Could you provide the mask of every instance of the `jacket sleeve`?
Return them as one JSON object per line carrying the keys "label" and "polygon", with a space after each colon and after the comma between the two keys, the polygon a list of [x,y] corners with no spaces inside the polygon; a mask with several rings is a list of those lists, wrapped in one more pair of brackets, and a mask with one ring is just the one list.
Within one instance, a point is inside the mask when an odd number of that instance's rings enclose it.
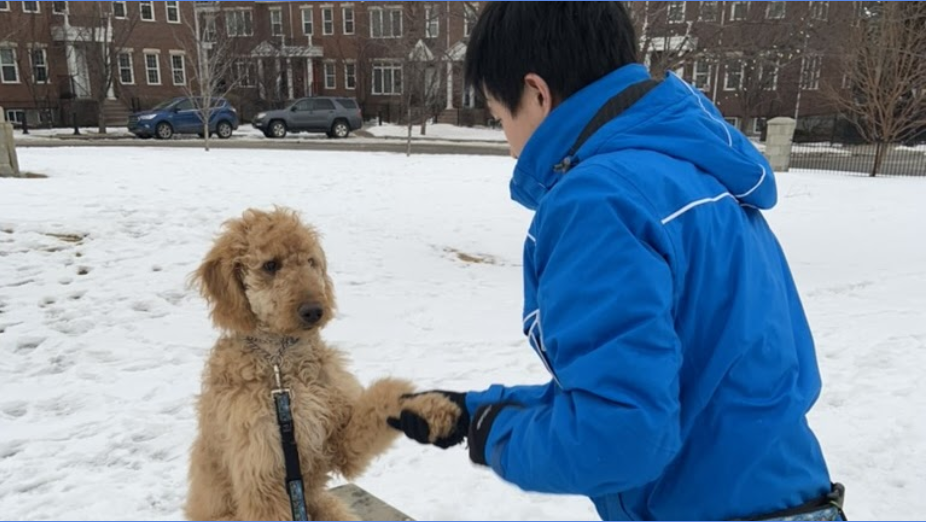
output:
{"label": "jacket sleeve", "polygon": [[466,403],[468,411],[471,417],[479,407],[489,404],[506,402],[518,404],[524,406],[533,406],[541,404],[552,396],[554,386],[550,383],[545,385],[535,385],[506,387],[501,385],[494,385],[483,391],[466,393]]}
{"label": "jacket sleeve", "polygon": [[504,410],[494,421],[486,445],[486,462],[504,479],[528,491],[597,496],[625,491],[647,483],[659,477],[680,449],[679,378],[681,351],[673,320],[673,278],[669,263],[654,245],[668,246],[667,234],[658,220],[639,216],[652,214],[637,197],[615,202],[602,197],[600,186],[565,192],[566,186],[544,206],[538,216],[536,260],[540,330],[539,353],[547,356],[556,381],[549,400]]}

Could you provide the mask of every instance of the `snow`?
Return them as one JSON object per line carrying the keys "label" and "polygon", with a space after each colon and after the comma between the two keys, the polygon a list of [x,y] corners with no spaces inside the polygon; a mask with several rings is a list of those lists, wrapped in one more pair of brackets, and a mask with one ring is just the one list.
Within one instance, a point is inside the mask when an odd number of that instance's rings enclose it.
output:
{"label": "snow", "polygon": [[[23,169],[48,174],[49,179],[0,180],[0,512],[3,519],[181,519],[189,448],[195,428],[192,406],[205,356],[215,338],[203,301],[184,285],[222,222],[249,207],[292,206],[322,230],[339,296],[340,316],[326,331],[326,338],[349,353],[363,382],[389,374],[413,378],[421,388],[480,389],[493,383],[527,384],[547,381],[544,368],[520,335],[521,247],[530,215],[508,199],[507,184],[514,161],[503,157],[425,156],[332,152],[142,148],[33,148],[18,151]],[[794,172],[779,175],[780,206],[768,215],[787,252],[815,332],[825,387],[811,418],[829,460],[833,478],[848,485],[848,515],[854,519],[910,520],[926,513],[926,500],[915,492],[926,489],[926,384],[919,378],[926,364],[926,248],[919,225],[926,216],[921,200],[923,179],[883,179]],[[469,463],[463,447],[444,451],[401,440],[357,483],[419,520],[597,519],[586,498],[526,494]],[[457,253],[485,257],[489,263],[465,263]]]}
{"label": "snow", "polygon": [[[426,128],[426,136],[420,136],[420,125],[415,125],[412,130],[412,139],[422,139],[458,141],[472,141],[505,142],[504,134],[501,128],[495,129],[484,127],[467,127],[445,124],[428,124]],[[385,124],[381,126],[369,125],[364,129],[375,137],[398,138],[406,139],[408,131],[407,127],[402,125]]]}

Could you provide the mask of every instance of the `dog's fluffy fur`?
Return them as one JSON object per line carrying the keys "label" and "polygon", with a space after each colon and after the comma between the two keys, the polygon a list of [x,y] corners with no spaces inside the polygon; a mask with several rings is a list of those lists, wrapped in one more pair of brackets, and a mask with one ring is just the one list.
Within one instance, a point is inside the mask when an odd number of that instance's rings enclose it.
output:
{"label": "dog's fluffy fur", "polygon": [[[282,352],[283,385],[292,391],[293,416],[308,509],[312,520],[357,520],[357,516],[327,491],[326,483],[331,473],[338,473],[349,479],[361,474],[373,458],[387,450],[400,433],[388,427],[386,417],[399,416],[403,394],[413,392],[412,384],[398,379],[381,379],[365,389],[348,370],[343,355],[323,341],[320,331],[335,312],[333,284],[327,273],[327,261],[316,232],[289,210],[277,209],[271,212],[248,210],[240,219],[230,220],[192,279],[210,305],[212,321],[223,333],[208,357],[198,404],[198,435],[192,447],[186,515],[191,520],[292,520],[291,509],[284,483],[285,471],[279,431],[271,395],[274,384],[271,358],[287,341],[296,343]],[[317,312],[306,322],[306,307]]]}

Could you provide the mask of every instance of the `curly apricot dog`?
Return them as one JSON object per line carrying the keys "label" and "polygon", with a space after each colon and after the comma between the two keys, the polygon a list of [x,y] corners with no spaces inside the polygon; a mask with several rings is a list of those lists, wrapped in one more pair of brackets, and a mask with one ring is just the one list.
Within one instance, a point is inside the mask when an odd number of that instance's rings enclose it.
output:
{"label": "curly apricot dog", "polygon": [[292,515],[285,483],[284,457],[271,391],[275,386],[273,360],[281,367],[283,386],[292,390],[292,409],[309,520],[357,520],[357,516],[325,489],[330,474],[336,472],[349,479],[363,472],[372,459],[387,450],[399,434],[385,422],[402,410],[402,395],[414,391],[410,383],[395,379],[381,379],[365,389],[347,369],[343,355],[323,341],[320,331],[335,313],[335,298],[324,252],[315,231],[302,223],[294,212],[278,208],[271,212],[249,210],[239,219],[229,221],[193,277],[210,306],[212,320],[223,332],[210,354],[204,372],[202,393],[198,401],[198,435],[192,448],[186,516],[194,520],[292,520]]}

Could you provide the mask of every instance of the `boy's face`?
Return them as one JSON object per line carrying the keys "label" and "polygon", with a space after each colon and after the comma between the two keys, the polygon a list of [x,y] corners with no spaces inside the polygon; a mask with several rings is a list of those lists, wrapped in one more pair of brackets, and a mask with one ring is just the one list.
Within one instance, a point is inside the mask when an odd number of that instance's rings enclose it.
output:
{"label": "boy's face", "polygon": [[486,91],[487,106],[494,118],[500,121],[510,148],[511,156],[516,159],[520,156],[527,142],[536,130],[551,111],[553,102],[549,89],[545,81],[535,74],[531,73],[525,77],[525,88],[515,116],[499,101]]}

